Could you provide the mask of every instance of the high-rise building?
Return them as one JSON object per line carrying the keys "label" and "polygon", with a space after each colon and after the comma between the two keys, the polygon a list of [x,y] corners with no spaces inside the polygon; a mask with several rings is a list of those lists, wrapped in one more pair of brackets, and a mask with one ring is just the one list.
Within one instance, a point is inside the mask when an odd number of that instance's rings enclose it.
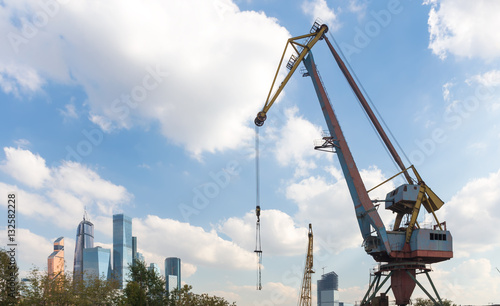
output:
{"label": "high-rise building", "polygon": [[133,264],[135,264],[137,257],[137,238],[136,236],[132,236],[132,260]]}
{"label": "high-rise building", "polygon": [[149,271],[155,271],[157,275],[161,275],[161,272],[158,264],[154,263],[150,263],[150,266],[148,268]]}
{"label": "high-rise building", "polygon": [[[320,280],[317,281],[317,306],[331,306],[338,305],[338,289],[338,275],[333,271],[322,275]],[[337,294],[334,293],[337,292]]]}
{"label": "high-rise building", "polygon": [[73,275],[74,279],[82,279],[83,274],[84,270],[83,263],[83,250],[86,248],[94,248],[94,225],[90,221],[86,219],[86,214],[84,214],[83,221],[81,221],[77,228],[74,259],[74,264]]}
{"label": "high-rise building", "polygon": [[48,274],[50,279],[56,278],[60,275],[64,275],[65,262],[64,257],[64,237],[60,237],[54,241],[54,248],[52,254],[48,258]]}
{"label": "high-rise building", "polygon": [[137,252],[136,255],[136,260],[139,262],[145,262],[145,258],[143,254],[139,252]]}
{"label": "high-rise building", "polygon": [[170,257],[165,259],[165,270],[166,288],[168,292],[171,292],[174,288],[181,289],[181,259],[176,257]]}
{"label": "high-rise building", "polygon": [[132,263],[132,219],[124,214],[113,215],[113,271],[114,277],[118,280],[120,288],[124,288],[126,284],[126,279],[128,268]]}
{"label": "high-rise building", "polygon": [[85,248],[83,251],[83,255],[84,277],[83,275],[84,280],[95,278],[104,278],[108,281],[111,277],[111,250],[103,248],[98,246],[93,248]]}

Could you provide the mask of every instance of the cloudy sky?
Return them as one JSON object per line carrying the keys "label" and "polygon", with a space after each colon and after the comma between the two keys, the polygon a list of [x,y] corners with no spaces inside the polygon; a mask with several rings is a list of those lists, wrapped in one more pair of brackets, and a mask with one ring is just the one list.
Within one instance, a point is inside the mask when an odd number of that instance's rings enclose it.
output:
{"label": "cloudy sky", "polygon": [[[162,265],[165,257],[181,257],[183,281],[194,286],[194,291],[219,295],[240,305],[290,305],[296,303],[307,249],[307,224],[312,223],[315,236],[315,283],[323,272],[335,271],[339,276],[340,300],[350,304],[362,299],[375,261],[365,254],[350,197],[335,155],[312,150],[326,126],[310,81],[296,73],[269,114],[265,127],[260,128],[263,290],[256,292],[255,221],[256,192],[253,118],[264,103],[287,38],[308,33],[313,21],[318,17],[330,27],[329,38],[334,39],[402,149],[406,164],[414,163],[427,183],[447,203],[438,213],[439,221],[445,221],[454,238],[454,259],[434,266],[432,275],[441,296],[462,304],[499,303],[500,281],[500,235],[496,225],[500,222],[500,71],[499,1],[490,0],[386,0],[311,0],[289,1],[265,0],[220,0],[158,1],[0,0],[0,148],[0,246],[7,243],[7,193],[17,192],[19,262],[24,273],[34,266],[45,269],[54,239],[65,236],[67,269],[72,270],[76,228],[86,209],[95,227],[96,245],[112,246],[112,214],[125,213],[133,218],[133,235],[138,237],[138,248],[148,262]],[[371,187],[398,172],[375,135],[322,40],[314,48],[315,59],[366,186]],[[390,212],[379,211],[388,227],[394,219]],[[387,185],[371,196],[381,198],[394,186]],[[425,223],[429,216],[422,213],[418,220]],[[424,295],[416,289],[415,297]]]}

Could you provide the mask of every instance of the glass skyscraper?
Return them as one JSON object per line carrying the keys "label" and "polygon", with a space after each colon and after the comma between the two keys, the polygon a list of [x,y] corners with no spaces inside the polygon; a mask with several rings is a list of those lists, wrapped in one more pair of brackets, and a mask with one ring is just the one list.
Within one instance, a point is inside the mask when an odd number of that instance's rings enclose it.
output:
{"label": "glass skyscraper", "polygon": [[64,275],[65,262],[64,259],[64,237],[60,237],[54,241],[54,250],[48,258],[48,274],[50,279],[56,278],[60,275]]}
{"label": "glass skyscraper", "polygon": [[133,264],[132,263],[132,219],[124,214],[113,215],[113,271],[114,277],[118,280],[120,288],[124,288],[126,284],[126,279],[129,265]]}
{"label": "glass skyscraper", "polygon": [[85,281],[96,277],[100,278],[104,278],[108,281],[111,277],[111,250],[103,248],[98,246],[98,247],[84,249],[83,253],[83,257],[84,267],[85,273],[83,277]]}
{"label": "glass skyscraper", "polygon": [[149,271],[156,271],[154,272],[158,275],[161,275],[160,269],[158,265],[159,264],[154,263],[150,263],[150,266],[148,268]]}
{"label": "glass skyscraper", "polygon": [[137,256],[137,237],[133,236],[132,239],[132,256],[133,264],[137,263],[136,262]]}
{"label": "glass skyscraper", "polygon": [[75,249],[74,260],[74,264],[73,275],[74,279],[81,279],[84,271],[83,260],[83,250],[86,248],[94,248],[94,225],[90,221],[86,220],[85,215],[80,223],[77,228]]}
{"label": "glass skyscraper", "polygon": [[338,297],[335,296],[335,290],[338,296],[338,275],[333,271],[322,275],[320,280],[317,281],[317,306],[331,306],[338,305]]}
{"label": "glass skyscraper", "polygon": [[171,292],[174,288],[180,289],[181,287],[181,259],[176,257],[170,257],[165,259],[165,271],[166,287],[167,291]]}

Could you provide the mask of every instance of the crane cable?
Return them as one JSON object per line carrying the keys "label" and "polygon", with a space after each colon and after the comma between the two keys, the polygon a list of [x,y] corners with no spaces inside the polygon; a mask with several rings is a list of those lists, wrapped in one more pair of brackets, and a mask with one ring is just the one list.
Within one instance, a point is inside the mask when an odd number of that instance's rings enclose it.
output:
{"label": "crane cable", "polygon": [[[375,111],[378,117],[399,149],[402,153],[408,163],[408,164],[412,165],[410,160],[396,138],[390,129],[381,115],[373,102],[352,68],[349,62],[342,52],[342,50],[331,33],[329,33],[332,40],[336,46],[338,51],[344,62],[355,79],[358,85],[363,92],[368,102]],[[375,132],[386,151],[389,156],[391,156],[386,146],[384,145],[380,136],[376,131],[370,119],[369,121]],[[399,169],[392,156],[391,159],[395,165],[397,169]],[[364,112],[367,117],[369,116]]]}
{"label": "crane cable", "polygon": [[261,213],[260,204],[260,176],[259,153],[259,128],[255,125],[255,144],[256,178],[256,207],[255,212],[257,217],[256,228],[256,241],[255,252],[257,256],[257,290],[261,290],[262,288],[261,278],[262,258],[261,240],[260,229],[260,211]]}
{"label": "crane cable", "polygon": [[256,175],[256,207],[260,207],[260,178],[259,151],[259,129],[256,125],[255,128],[255,147]]}

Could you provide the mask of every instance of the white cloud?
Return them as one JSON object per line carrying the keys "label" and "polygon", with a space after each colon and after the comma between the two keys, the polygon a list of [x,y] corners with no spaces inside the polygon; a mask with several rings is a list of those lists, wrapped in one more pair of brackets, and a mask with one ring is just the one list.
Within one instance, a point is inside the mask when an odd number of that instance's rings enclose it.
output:
{"label": "white cloud", "polygon": [[498,18],[498,11],[500,11],[500,2],[496,1],[480,0],[474,1],[462,0],[458,1],[454,0],[450,0],[430,1],[428,0],[423,3],[432,5],[429,15],[428,23],[429,27],[430,39],[429,48],[443,60],[449,54],[453,54],[460,57],[478,57],[489,60],[499,57],[500,52],[500,38],[497,34],[497,29],[500,28],[500,19]]}
{"label": "white cloud", "polygon": [[317,18],[321,19],[321,21],[328,25],[332,30],[338,28],[338,22],[336,13],[334,9],[330,8],[325,0],[310,0],[312,1],[305,0],[302,5],[302,9],[305,14],[310,16],[313,22]]}
{"label": "white cloud", "polygon": [[18,193],[23,205],[19,212],[34,219],[45,219],[58,216],[58,225],[64,228],[73,228],[78,217],[82,214],[85,206],[96,215],[110,215],[112,211],[131,201],[132,195],[122,186],[116,185],[100,177],[98,173],[79,163],[65,161],[58,167],[50,168],[46,167],[44,158],[27,150],[5,147],[6,160],[1,161],[1,170],[15,179],[27,186],[36,188],[37,192],[32,193],[19,187],[0,182],[0,190],[5,193],[14,191]]}
{"label": "white cloud", "polygon": [[[261,12],[242,11],[231,1],[130,1],[126,3],[118,0],[90,2],[71,1],[60,5],[58,9],[36,33],[25,42],[14,44],[8,41],[9,33],[22,36],[22,30],[13,25],[12,20],[22,23],[22,18],[29,20],[34,12],[43,11],[38,2],[6,0],[0,8],[0,36],[4,47],[0,52],[0,63],[11,60],[13,67],[25,67],[48,80],[65,84],[79,83],[87,95],[92,120],[107,132],[111,127],[126,128],[136,125],[148,126],[152,123],[159,123],[161,133],[174,143],[181,145],[196,156],[207,151],[212,152],[239,147],[242,141],[251,139],[252,131],[247,125],[262,105],[275,71],[277,59],[290,34],[273,19]],[[189,18],[182,12],[189,12]]]}
{"label": "white cloud", "polygon": [[50,169],[46,166],[45,161],[40,155],[34,154],[28,150],[12,148],[13,147],[5,147],[4,150],[6,158],[0,165],[0,170],[10,175],[20,182],[30,187],[41,188],[50,176]]}
{"label": "white cloud", "polygon": [[31,145],[30,141],[26,139],[17,139],[19,140],[14,140],[14,142],[18,147],[19,148],[26,148]]}
{"label": "white cloud", "polygon": [[[362,238],[358,226],[352,201],[344,178],[339,179],[339,171],[328,168],[330,174],[324,176],[310,177],[289,185],[286,191],[287,197],[297,203],[299,210],[296,215],[296,219],[304,222],[312,222],[315,239],[319,242],[315,244],[320,247],[320,254],[332,253],[337,253],[345,249],[361,246]],[[380,170],[376,168],[361,171],[361,175],[367,189],[371,188],[385,180],[384,176]],[[370,198],[374,199],[381,198],[385,198],[386,193],[394,189],[393,183],[387,183],[370,193]],[[393,220],[392,213],[386,210],[381,207],[378,211],[387,227]],[[335,182],[331,179],[335,177]]]}
{"label": "white cloud", "polygon": [[[281,211],[277,210],[261,210],[261,231],[266,233],[261,238],[263,252],[268,256],[290,256],[302,254],[307,243],[307,228],[296,225],[292,217]],[[255,245],[256,219],[255,212],[249,212],[242,218],[232,217],[222,222],[219,226],[219,231],[230,237],[235,243],[248,250],[255,250]]]}
{"label": "white cloud", "polygon": [[[157,216],[150,215],[143,219],[133,218],[133,228],[134,234],[141,238],[141,248],[150,253],[155,254],[161,254],[160,257],[179,257],[186,263],[197,265],[213,267],[222,267],[232,269],[250,270],[255,268],[254,263],[255,256],[252,249],[250,250],[245,249],[233,242],[225,240],[218,236],[215,231],[208,232],[200,227],[197,227],[171,219],[163,219]],[[165,239],[165,237],[171,237],[171,239]],[[162,240],[162,244],[157,242]]]}
{"label": "white cloud", "polygon": [[358,18],[363,18],[366,14],[367,6],[367,2],[360,3],[360,1],[358,0],[349,0],[349,5],[348,7],[349,11],[350,11],[357,14],[358,16]]}
{"label": "white cloud", "polygon": [[495,226],[500,223],[500,207],[498,204],[500,201],[500,170],[486,177],[475,179],[469,182],[452,197],[442,208],[444,217],[448,224],[453,225],[449,227],[455,243],[454,244],[455,256],[469,256],[473,252],[487,251],[500,246],[500,235]]}
{"label": "white cloud", "polygon": [[451,82],[447,82],[442,86],[443,96],[444,101],[450,101],[451,98],[450,93],[450,88],[452,88],[455,84]]}
{"label": "white cloud", "polygon": [[[457,304],[468,305],[484,305],[491,304],[498,301],[498,292],[500,292],[500,276],[487,258],[479,258],[477,259],[468,259],[455,266],[449,270],[444,270],[438,267],[432,273],[432,278],[441,296],[451,300]],[[426,279],[422,279],[425,288],[431,288]],[[424,297],[423,292],[419,296]]]}
{"label": "white cloud", "polygon": [[37,74],[36,70],[28,66],[22,65],[4,65],[0,57],[0,88],[7,94],[11,93],[18,97],[21,92],[34,92],[40,89],[43,84],[42,78]]}
{"label": "white cloud", "polygon": [[59,109],[60,114],[61,114],[66,121],[71,119],[75,119],[78,118],[78,114],[77,114],[75,105],[73,103],[69,103],[64,106],[64,109]]}
{"label": "white cloud", "polygon": [[55,188],[65,190],[72,193],[79,198],[84,200],[95,201],[101,212],[105,214],[110,214],[119,203],[125,203],[130,201],[132,197],[123,186],[116,185],[100,177],[98,173],[81,164],[74,162],[63,162],[62,165],[55,169],[52,183]]}
{"label": "white cloud", "polygon": [[[89,216],[91,221],[94,225],[95,230],[100,232],[100,234],[104,235],[109,241],[112,239],[113,227],[113,223],[112,216],[110,215],[98,215],[96,214],[95,216],[91,215]],[[115,213],[122,213],[120,212],[112,212]]]}
{"label": "white cloud", "polygon": [[[53,251],[53,241],[59,237],[54,237],[53,239],[49,239],[32,232],[28,229],[22,228],[18,228],[17,231],[16,236],[18,244],[17,255],[18,263],[22,277],[26,276],[31,268],[37,268],[43,271],[47,271],[47,258]],[[65,250],[65,262],[66,270],[72,270],[73,264],[74,249],[75,243],[73,239],[64,236]],[[7,238],[7,231],[2,229],[0,232],[0,245],[7,245],[6,236]]]}
{"label": "white cloud", "polygon": [[111,120],[104,116],[102,116],[94,114],[90,113],[92,114],[89,114],[89,120],[95,124],[98,125],[101,130],[105,132],[110,132],[115,128]]}
{"label": "white cloud", "polygon": [[475,75],[472,77],[466,80],[466,83],[470,84],[473,82],[480,84],[487,87],[491,87],[500,86],[500,70],[492,70],[481,74]]}
{"label": "white cloud", "polygon": [[466,148],[468,150],[472,153],[474,154],[485,153],[488,148],[488,144],[484,142],[475,142],[468,144]]}
{"label": "white cloud", "polygon": [[[0,182],[0,190],[1,194],[7,194],[11,192],[15,192],[22,204],[23,208],[18,210],[19,213],[28,216],[32,218],[47,218],[52,216],[57,215],[58,211],[45,197],[27,192],[14,185],[5,184]],[[58,224],[64,224],[62,222]]]}
{"label": "white cloud", "polygon": [[317,166],[314,159],[327,156],[326,154],[313,150],[314,144],[314,140],[321,138],[322,132],[321,127],[315,125],[302,117],[297,115],[299,109],[295,107],[285,110],[286,123],[281,129],[276,141],[276,146],[274,150],[274,154],[280,165],[284,166],[295,165],[295,177],[305,176],[309,174],[309,170],[315,169]]}
{"label": "white cloud", "polygon": [[367,287],[369,286],[366,286],[362,288],[358,286],[354,286],[354,287],[345,288],[339,287],[339,293],[341,302],[342,301],[346,304],[355,304],[355,301],[359,301],[361,296],[362,298],[366,293]]}
{"label": "white cloud", "polygon": [[149,164],[143,163],[138,165],[139,168],[148,169],[148,170],[151,169],[151,166],[147,165]]}

